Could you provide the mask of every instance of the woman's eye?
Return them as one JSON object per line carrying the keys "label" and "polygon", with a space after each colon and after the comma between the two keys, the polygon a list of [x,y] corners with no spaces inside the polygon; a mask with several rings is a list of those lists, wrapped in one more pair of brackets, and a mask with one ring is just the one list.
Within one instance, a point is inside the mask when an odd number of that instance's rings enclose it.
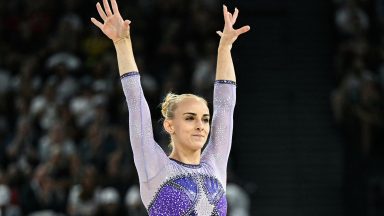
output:
{"label": "woman's eye", "polygon": [[186,120],[193,120],[193,117],[187,117]]}
{"label": "woman's eye", "polygon": [[209,122],[209,119],[203,119],[204,122],[207,123]]}

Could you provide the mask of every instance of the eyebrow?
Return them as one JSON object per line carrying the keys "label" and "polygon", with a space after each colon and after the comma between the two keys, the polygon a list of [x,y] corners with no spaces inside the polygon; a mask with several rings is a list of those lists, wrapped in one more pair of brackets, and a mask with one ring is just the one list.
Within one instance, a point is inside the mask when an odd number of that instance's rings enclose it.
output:
{"label": "eyebrow", "polygon": [[[185,112],[187,113],[183,113],[183,115],[190,115],[197,116],[197,114],[195,113],[189,112]],[[210,117],[210,115],[208,114],[204,114],[203,117]]]}

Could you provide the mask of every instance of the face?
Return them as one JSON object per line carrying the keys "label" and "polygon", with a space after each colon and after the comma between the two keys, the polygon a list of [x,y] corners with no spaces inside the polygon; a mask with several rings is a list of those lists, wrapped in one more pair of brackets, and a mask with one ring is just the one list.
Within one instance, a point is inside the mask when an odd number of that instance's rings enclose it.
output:
{"label": "face", "polygon": [[210,116],[209,115],[209,110],[207,106],[203,101],[196,98],[190,97],[191,98],[186,98],[177,104],[173,119],[167,121],[165,125],[166,129],[171,135],[175,148],[183,150],[185,152],[194,152],[202,149],[207,139],[210,130],[209,123]]}

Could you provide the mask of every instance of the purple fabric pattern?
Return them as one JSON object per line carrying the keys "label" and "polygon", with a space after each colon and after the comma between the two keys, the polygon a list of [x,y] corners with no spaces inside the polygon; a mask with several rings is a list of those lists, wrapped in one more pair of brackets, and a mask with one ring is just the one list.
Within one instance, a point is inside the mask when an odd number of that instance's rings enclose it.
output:
{"label": "purple fabric pattern", "polygon": [[197,184],[192,177],[183,177],[185,178],[181,178],[174,181],[173,183],[180,188],[187,194],[191,201],[195,202],[195,201],[197,197],[198,190],[198,186]]}
{"label": "purple fabric pattern", "polygon": [[217,212],[219,216],[226,216],[227,210],[227,201],[225,196],[223,196],[218,203],[216,209],[217,207]]}
{"label": "purple fabric pattern", "polygon": [[185,215],[190,208],[191,210],[192,204],[192,203],[187,194],[183,193],[183,191],[171,185],[165,185],[160,191],[155,201],[152,206],[152,207],[149,208],[149,215],[152,216],[158,216],[162,215],[166,216],[173,215]]}
{"label": "purple fabric pattern", "polygon": [[[201,175],[178,177],[167,182],[162,186],[149,208],[150,215],[162,215],[162,213],[169,215],[193,215],[197,214],[199,201],[204,200],[202,196],[207,198],[206,203],[212,206],[210,213],[213,214],[221,212],[226,212],[226,203],[224,190],[218,180],[212,177]],[[171,211],[166,209],[165,207],[173,209]]]}
{"label": "purple fabric pattern", "polygon": [[208,200],[213,204],[217,203],[224,193],[224,191],[219,181],[216,179],[212,177],[207,176],[205,177],[204,178],[204,188],[206,191],[207,196],[208,194]]}

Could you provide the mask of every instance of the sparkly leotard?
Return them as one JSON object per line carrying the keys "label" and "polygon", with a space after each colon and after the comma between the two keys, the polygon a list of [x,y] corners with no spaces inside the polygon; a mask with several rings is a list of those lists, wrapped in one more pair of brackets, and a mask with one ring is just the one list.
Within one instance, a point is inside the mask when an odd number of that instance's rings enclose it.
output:
{"label": "sparkly leotard", "polygon": [[190,216],[207,216],[216,215],[221,216],[226,215],[227,209],[227,203],[225,193],[227,172],[226,174],[227,165],[231,144],[233,125],[233,114],[236,97],[236,86],[233,81],[221,80],[216,81],[214,87],[213,113],[210,137],[206,147],[202,154],[200,164],[196,165],[187,164],[168,158],[162,149],[154,140],[150,113],[148,105],[143,94],[140,82],[140,77],[138,72],[131,72],[121,76],[121,80],[129,111],[130,138],[134,156],[134,162],[137,169],[140,183],[140,192],[142,200],[150,216],[177,216],[181,215]]}

